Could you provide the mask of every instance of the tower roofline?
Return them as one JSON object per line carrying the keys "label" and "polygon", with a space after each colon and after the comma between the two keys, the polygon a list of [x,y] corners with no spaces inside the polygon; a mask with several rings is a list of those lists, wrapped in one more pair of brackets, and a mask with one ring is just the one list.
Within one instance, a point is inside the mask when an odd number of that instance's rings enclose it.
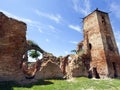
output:
{"label": "tower roofline", "polygon": [[95,12],[100,12],[105,14],[109,14],[106,12],[102,11],[97,8],[98,9],[96,9],[91,13],[84,17],[83,20]]}

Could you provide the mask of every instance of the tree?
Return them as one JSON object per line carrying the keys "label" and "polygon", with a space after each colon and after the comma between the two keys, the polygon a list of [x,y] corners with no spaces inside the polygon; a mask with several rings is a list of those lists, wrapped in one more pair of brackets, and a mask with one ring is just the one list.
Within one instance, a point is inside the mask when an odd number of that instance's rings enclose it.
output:
{"label": "tree", "polygon": [[82,49],[78,51],[76,50],[71,50],[71,52],[75,52],[74,53],[79,55],[84,53],[84,49]]}
{"label": "tree", "polygon": [[[40,54],[37,50],[31,49],[33,50],[29,50],[29,52],[28,52],[30,57],[37,59],[40,55]],[[40,48],[34,41],[30,40],[28,40],[28,44],[31,46],[33,46],[37,48]]]}
{"label": "tree", "polygon": [[40,46],[33,41],[31,40],[27,40],[27,42],[30,48],[34,49],[38,51],[43,54],[44,53],[48,53],[45,51],[41,48],[40,47]]}
{"label": "tree", "polygon": [[40,53],[38,51],[34,50],[30,50],[29,52],[29,56],[33,58],[37,58],[36,59],[40,56]]}
{"label": "tree", "polygon": [[34,45],[39,47],[35,42],[31,40],[27,40],[29,45]]}
{"label": "tree", "polygon": [[77,51],[75,50],[71,50],[71,52],[75,52],[73,53],[77,54]]}

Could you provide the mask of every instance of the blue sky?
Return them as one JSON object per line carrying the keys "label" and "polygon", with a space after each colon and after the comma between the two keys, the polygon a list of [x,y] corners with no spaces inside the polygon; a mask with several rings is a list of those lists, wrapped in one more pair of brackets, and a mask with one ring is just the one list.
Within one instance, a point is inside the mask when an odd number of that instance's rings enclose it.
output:
{"label": "blue sky", "polygon": [[41,48],[48,52],[50,52],[57,56],[64,56],[72,52],[71,51],[71,50],[76,49],[77,43],[83,40],[83,39],[82,18],[89,14],[91,12],[98,8],[101,10],[109,13],[111,22],[115,36],[117,44],[120,51],[120,10],[119,12],[120,6],[120,0],[1,0],[0,3],[0,10],[10,17],[12,17],[25,22],[27,25],[27,36],[26,34],[27,39],[32,40],[38,44]]}

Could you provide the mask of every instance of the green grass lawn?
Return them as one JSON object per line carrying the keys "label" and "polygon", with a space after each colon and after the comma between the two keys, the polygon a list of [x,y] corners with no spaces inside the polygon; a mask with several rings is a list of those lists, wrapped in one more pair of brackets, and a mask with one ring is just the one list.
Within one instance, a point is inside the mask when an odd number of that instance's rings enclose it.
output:
{"label": "green grass lawn", "polygon": [[39,80],[37,83],[24,86],[19,86],[21,85],[16,84],[13,82],[4,82],[0,83],[0,90],[120,90],[120,81],[119,79],[115,79],[99,80],[90,79],[83,77],[79,77],[81,78],[76,78],[69,80],[46,80],[42,81],[44,80]]}

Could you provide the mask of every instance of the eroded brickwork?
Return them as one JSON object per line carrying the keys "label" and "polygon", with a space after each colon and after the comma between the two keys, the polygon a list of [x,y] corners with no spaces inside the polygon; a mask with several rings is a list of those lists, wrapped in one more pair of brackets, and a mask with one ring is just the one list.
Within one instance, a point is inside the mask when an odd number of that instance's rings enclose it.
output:
{"label": "eroded brickwork", "polygon": [[19,79],[21,77],[22,73],[20,67],[20,63],[22,59],[23,52],[25,51],[26,47],[26,24],[20,21],[14,20],[16,19],[9,18],[6,16],[1,12],[0,13],[0,80],[12,80]]}
{"label": "eroded brickwork", "polygon": [[84,19],[84,37],[86,37],[88,38],[85,38],[84,43],[85,43],[84,45],[84,49],[89,53],[90,53],[91,58],[90,65],[90,70],[92,71],[93,75],[93,77],[103,78],[108,77],[115,77],[119,75],[118,72],[119,72],[118,69],[120,69],[116,66],[120,66],[118,63],[120,62],[116,59],[120,59],[119,58],[115,59],[115,57],[119,57],[118,49],[116,44],[115,40],[111,26],[109,18],[108,13],[103,12],[98,10],[96,10],[90,14],[86,17]]}
{"label": "eroded brickwork", "polygon": [[[81,76],[83,75],[88,77],[90,73],[93,77],[100,78],[112,77],[116,77],[120,76],[120,58],[118,50],[113,33],[108,15],[109,14],[98,10],[96,10],[83,19],[84,25],[83,27],[84,31],[84,41],[80,42],[78,46],[77,51],[84,49],[84,53],[83,53],[76,55],[71,56],[71,60],[67,60],[70,55],[65,56],[62,61],[58,59],[58,58],[48,54],[43,50],[33,45],[29,46],[26,41],[26,24],[20,21],[10,18],[6,16],[2,13],[0,11],[0,81],[12,80],[17,81],[23,83],[28,83],[38,80],[36,79],[56,78],[58,77],[61,78],[66,75],[68,78],[71,77]],[[40,70],[36,70],[39,72],[35,72],[35,79],[29,80],[28,81],[25,77],[25,72],[24,75],[21,67],[24,53],[25,54],[29,49],[34,49],[39,51],[44,54],[43,55],[42,61],[40,65],[38,65]]]}

